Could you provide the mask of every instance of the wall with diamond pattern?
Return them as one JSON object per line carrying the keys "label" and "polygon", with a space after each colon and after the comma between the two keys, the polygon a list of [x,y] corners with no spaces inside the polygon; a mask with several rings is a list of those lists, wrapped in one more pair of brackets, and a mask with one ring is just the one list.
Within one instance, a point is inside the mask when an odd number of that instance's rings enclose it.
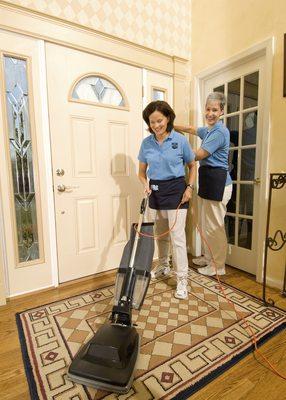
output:
{"label": "wall with diamond pattern", "polygon": [[169,55],[173,55],[185,58],[189,58],[190,48],[190,22],[191,0],[7,0],[7,2],[79,24],[132,42],[138,44],[163,52]]}

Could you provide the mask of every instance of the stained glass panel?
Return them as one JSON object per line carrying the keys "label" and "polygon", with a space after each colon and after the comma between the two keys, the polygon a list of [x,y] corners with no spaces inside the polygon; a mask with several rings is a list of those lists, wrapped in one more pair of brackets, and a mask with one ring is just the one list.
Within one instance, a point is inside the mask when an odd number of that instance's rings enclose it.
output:
{"label": "stained glass panel", "polygon": [[82,100],[86,100],[92,102],[115,106],[126,106],[123,96],[113,83],[99,76],[90,76],[84,78],[77,83],[73,91],[72,96],[73,99]]}
{"label": "stained glass panel", "polygon": [[34,170],[32,154],[32,144],[30,127],[29,100],[27,73],[27,64],[26,60],[5,56],[4,61],[6,96],[6,103],[8,126],[8,131],[11,168],[12,170],[14,203],[15,209],[17,231],[18,247],[18,256],[19,262],[25,262],[37,259],[39,258],[39,245],[34,178]]}

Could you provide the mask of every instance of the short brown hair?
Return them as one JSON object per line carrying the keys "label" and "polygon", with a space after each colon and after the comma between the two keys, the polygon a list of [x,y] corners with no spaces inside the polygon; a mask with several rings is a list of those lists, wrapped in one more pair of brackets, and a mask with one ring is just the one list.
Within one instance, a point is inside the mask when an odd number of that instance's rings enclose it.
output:
{"label": "short brown hair", "polygon": [[149,118],[152,113],[156,111],[158,111],[162,113],[165,117],[169,118],[169,121],[167,125],[167,132],[171,132],[173,128],[173,124],[176,116],[173,110],[170,105],[166,102],[165,101],[157,100],[158,101],[153,101],[147,105],[143,111],[142,115],[144,120],[148,126],[151,133],[155,133],[151,130],[150,125],[150,123]]}
{"label": "short brown hair", "polygon": [[213,92],[209,94],[206,100],[206,104],[210,101],[218,101],[220,104],[221,111],[224,111],[224,107],[226,103],[226,98],[224,94],[220,92]]}

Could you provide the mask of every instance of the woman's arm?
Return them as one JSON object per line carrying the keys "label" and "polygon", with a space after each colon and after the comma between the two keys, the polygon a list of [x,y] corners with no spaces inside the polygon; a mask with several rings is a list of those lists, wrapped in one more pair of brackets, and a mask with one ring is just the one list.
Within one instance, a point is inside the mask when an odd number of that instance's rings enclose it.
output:
{"label": "woman's arm", "polygon": [[174,125],[174,129],[177,131],[179,131],[187,133],[194,135],[197,135],[197,130],[196,128],[192,126],[188,126]]}
{"label": "woman's arm", "polygon": [[194,151],[195,155],[195,160],[198,161],[202,160],[210,156],[210,153],[202,148],[197,149],[199,150]]}
{"label": "woman's arm", "polygon": [[188,201],[192,198],[192,194],[194,189],[195,178],[196,174],[196,170],[195,165],[196,165],[195,161],[193,161],[187,164],[187,165],[189,169],[189,175],[188,184],[192,186],[187,186],[187,187],[184,193],[181,201],[184,203]]}
{"label": "woman's arm", "polygon": [[151,195],[151,190],[149,187],[149,185],[147,179],[147,164],[142,162],[139,162],[139,170],[138,175],[139,179],[143,185],[144,189],[144,193],[149,195],[150,193]]}

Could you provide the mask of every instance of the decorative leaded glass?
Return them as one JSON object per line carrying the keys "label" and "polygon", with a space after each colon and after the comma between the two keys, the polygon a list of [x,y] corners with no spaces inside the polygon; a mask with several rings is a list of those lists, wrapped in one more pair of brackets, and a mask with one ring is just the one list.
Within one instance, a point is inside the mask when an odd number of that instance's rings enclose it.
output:
{"label": "decorative leaded glass", "polygon": [[6,103],[8,126],[9,148],[13,182],[13,190],[16,219],[18,246],[18,256],[19,262],[25,262],[37,259],[39,258],[39,250],[38,229],[34,180],[32,152],[32,146],[30,125],[27,72],[27,64],[26,60],[5,56],[4,59],[6,94]]}
{"label": "decorative leaded glass", "polygon": [[79,81],[76,85],[73,91],[72,96],[73,99],[82,100],[86,100],[92,102],[115,106],[126,106],[123,96],[113,83],[99,76],[88,76]]}
{"label": "decorative leaded glass", "polygon": [[155,101],[159,100],[164,101],[165,99],[165,91],[163,90],[158,89],[154,88],[153,87],[153,91],[152,100]]}

